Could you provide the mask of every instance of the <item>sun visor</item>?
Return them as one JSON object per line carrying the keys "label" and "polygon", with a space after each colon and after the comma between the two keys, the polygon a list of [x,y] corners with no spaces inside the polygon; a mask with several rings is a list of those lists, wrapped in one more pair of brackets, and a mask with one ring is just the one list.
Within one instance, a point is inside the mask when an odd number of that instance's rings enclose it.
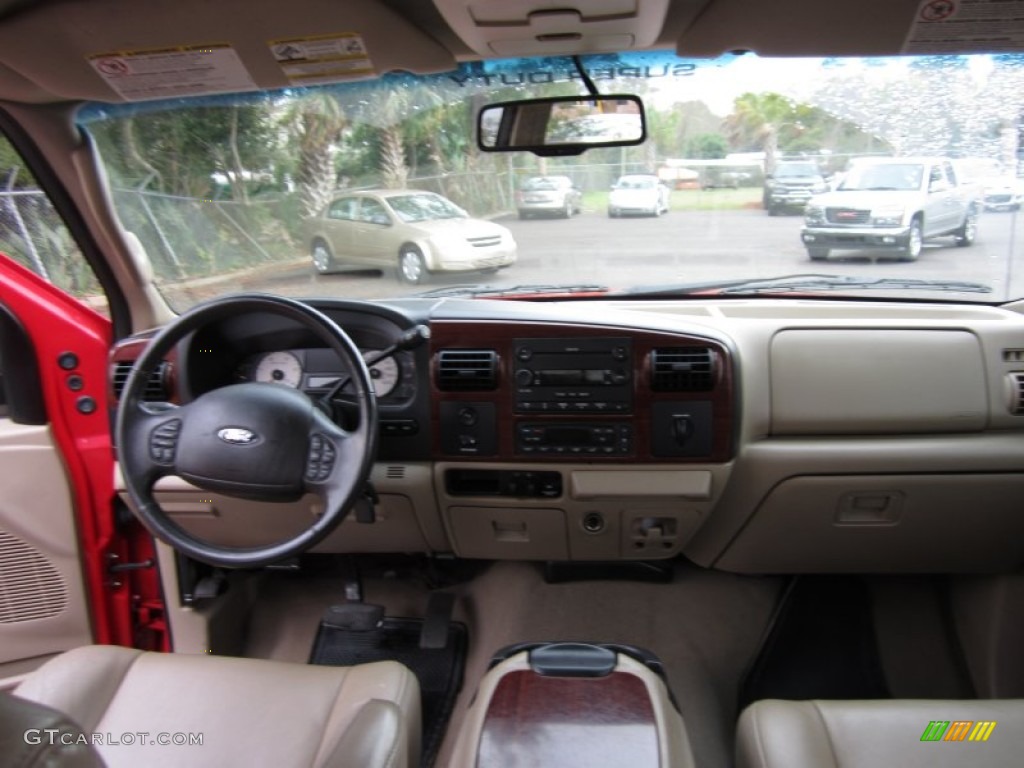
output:
{"label": "sun visor", "polygon": [[47,94],[34,83],[12,69],[4,63],[0,62],[0,100],[16,102],[32,102],[47,101]]}
{"label": "sun visor", "polygon": [[894,55],[904,52],[919,14],[920,0],[868,0],[843,6],[823,3],[819,0],[778,0],[769,4],[759,0],[712,0],[697,19],[685,29],[676,44],[679,55],[687,57],[716,57],[725,52],[752,51],[761,56],[797,57],[802,56],[861,56]]}
{"label": "sun visor", "polygon": [[18,101],[88,100],[109,102],[140,101],[194,95],[283,88],[369,78],[394,70],[427,73],[450,71],[456,65],[453,56],[435,40],[378,0],[296,0],[284,4],[250,3],[243,0],[147,0],[141,5],[135,0],[91,0],[40,5],[5,20],[0,25],[0,98]]}

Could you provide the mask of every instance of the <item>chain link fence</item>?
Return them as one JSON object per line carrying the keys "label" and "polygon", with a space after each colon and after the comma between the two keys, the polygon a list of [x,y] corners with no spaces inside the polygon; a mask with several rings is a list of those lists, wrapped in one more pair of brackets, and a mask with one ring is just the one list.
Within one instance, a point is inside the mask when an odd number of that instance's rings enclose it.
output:
{"label": "chain link fence", "polygon": [[[186,197],[117,187],[112,193],[122,225],[140,239],[160,283],[177,283],[226,274],[256,266],[304,258],[308,253],[297,195],[289,194],[243,202]],[[95,297],[101,293],[99,285],[57,212],[41,189],[8,187],[0,190],[0,250],[64,290],[78,297]],[[418,176],[409,180],[408,187],[435,192],[449,198],[476,216],[495,217],[515,211],[515,192],[526,178],[542,174],[568,176],[584,191],[607,190],[621,173],[652,172],[646,165],[624,162],[583,165],[553,158],[544,162],[516,167],[510,158],[502,171],[486,170]],[[352,185],[339,192],[362,188]]]}
{"label": "chain link fence", "polygon": [[101,294],[100,286],[61,218],[53,207],[45,193],[37,189],[8,187],[0,191],[0,251],[68,293],[79,298],[92,299]]}

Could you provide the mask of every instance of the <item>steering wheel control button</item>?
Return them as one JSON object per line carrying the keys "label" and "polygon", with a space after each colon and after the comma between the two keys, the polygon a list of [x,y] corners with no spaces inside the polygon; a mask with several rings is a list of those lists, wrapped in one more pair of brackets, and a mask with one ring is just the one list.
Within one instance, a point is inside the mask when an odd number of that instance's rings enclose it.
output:
{"label": "steering wheel control button", "polygon": [[82,396],[77,399],[76,404],[76,409],[81,413],[85,415],[89,415],[95,412],[97,408],[95,400],[89,396]]}
{"label": "steering wheel control button", "polygon": [[162,465],[169,465],[173,464],[182,422],[179,418],[160,424],[151,434],[150,441],[150,456],[153,461]]}
{"label": "steering wheel control button", "polygon": [[76,354],[72,352],[62,352],[57,359],[58,366],[64,370],[70,371],[78,367],[79,363],[79,360]]}
{"label": "steering wheel control button", "polygon": [[329,477],[333,469],[336,452],[330,440],[319,434],[315,434],[311,437],[305,478],[311,482],[323,482]]}

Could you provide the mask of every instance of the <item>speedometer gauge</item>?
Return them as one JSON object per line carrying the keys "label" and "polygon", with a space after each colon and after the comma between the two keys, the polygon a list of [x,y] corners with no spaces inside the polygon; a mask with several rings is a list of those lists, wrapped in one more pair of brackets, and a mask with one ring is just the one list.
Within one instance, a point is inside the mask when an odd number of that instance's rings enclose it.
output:
{"label": "speedometer gauge", "polygon": [[284,351],[266,353],[259,360],[256,367],[254,378],[258,382],[282,384],[297,389],[301,383],[303,370],[302,365],[297,356],[290,352]]}
{"label": "speedometer gauge", "polygon": [[[393,391],[398,382],[400,373],[398,364],[393,358],[389,357],[378,363],[369,369],[371,380],[373,384],[375,393],[378,398],[384,397]],[[366,349],[361,351],[364,360],[377,355],[379,350]]]}

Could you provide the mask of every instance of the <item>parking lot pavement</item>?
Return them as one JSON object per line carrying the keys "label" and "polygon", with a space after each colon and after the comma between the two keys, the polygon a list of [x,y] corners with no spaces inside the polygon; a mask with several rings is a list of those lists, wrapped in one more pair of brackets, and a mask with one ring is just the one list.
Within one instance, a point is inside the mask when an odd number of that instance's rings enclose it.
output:
{"label": "parking lot pavement", "polygon": [[434,275],[418,287],[399,284],[393,273],[357,273],[322,276],[313,274],[311,265],[292,265],[268,277],[263,289],[299,295],[332,295],[358,298],[405,295],[461,283],[484,283],[500,287],[534,283],[557,284],[601,283],[615,290],[638,285],[660,286],[672,283],[741,278],[764,278],[797,273],[845,274],[866,277],[908,277],[979,282],[993,287],[993,294],[979,295],[978,300],[993,301],[1024,294],[1023,226],[1015,213],[987,213],[981,217],[977,242],[971,247],[957,248],[950,237],[927,243],[917,263],[900,262],[885,253],[840,252],[825,262],[810,262],[799,238],[802,216],[769,217],[760,208],[704,211],[674,211],[657,218],[608,218],[604,211],[586,211],[568,220],[503,218],[498,220],[512,231],[520,250],[517,264],[492,276],[474,273]]}

